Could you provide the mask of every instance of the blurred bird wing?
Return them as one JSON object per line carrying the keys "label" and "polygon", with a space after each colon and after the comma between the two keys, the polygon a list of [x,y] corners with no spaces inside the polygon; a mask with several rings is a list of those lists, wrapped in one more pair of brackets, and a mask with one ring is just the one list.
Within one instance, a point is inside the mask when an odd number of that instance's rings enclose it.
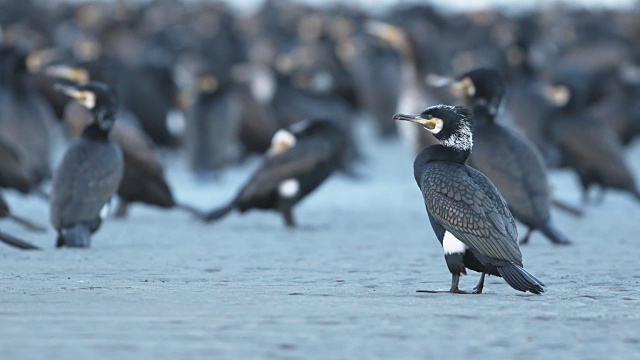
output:
{"label": "blurred bird wing", "polygon": [[522,258],[518,245],[516,224],[509,211],[506,203],[493,184],[483,175],[475,169],[468,167],[445,167],[436,165],[431,167],[427,172],[422,182],[423,193],[428,211],[444,228],[468,246],[486,256],[497,259],[510,261],[521,266]]}
{"label": "blurred bird wing", "polygon": [[238,197],[239,202],[258,196],[265,196],[272,192],[277,190],[281,182],[290,179],[297,178],[315,168],[317,165],[330,159],[333,153],[331,142],[321,139],[306,139],[299,142],[292,148],[282,153],[266,158],[263,164],[256,172],[253,177],[243,189]]}
{"label": "blurred bird wing", "polygon": [[627,165],[624,160],[624,150],[620,142],[615,134],[605,123],[598,123],[587,121],[565,122],[558,123],[552,130],[562,148],[570,157],[577,160],[588,164],[595,169],[601,174],[606,174],[607,177],[613,179],[632,179],[632,175]]}
{"label": "blurred bird wing", "polygon": [[[52,221],[55,227],[59,227],[83,221],[94,221],[99,215],[100,211],[104,205],[116,192],[123,175],[122,155],[120,150],[116,145],[103,147],[97,152],[95,145],[81,140],[70,148],[59,167],[54,178],[52,201]],[[109,156],[113,156],[113,151],[118,155],[110,161],[102,161]]]}

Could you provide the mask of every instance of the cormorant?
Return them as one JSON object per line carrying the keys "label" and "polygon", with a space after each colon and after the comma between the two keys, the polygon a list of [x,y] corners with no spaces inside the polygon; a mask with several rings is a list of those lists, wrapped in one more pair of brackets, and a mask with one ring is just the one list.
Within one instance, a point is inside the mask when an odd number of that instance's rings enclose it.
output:
{"label": "cormorant", "polygon": [[449,292],[456,293],[465,293],[458,288],[460,274],[466,274],[466,268],[482,273],[478,284],[472,293],[480,294],[483,290],[485,274],[500,276],[513,288],[520,291],[529,291],[536,294],[544,293],[543,284],[532,275],[523,269],[522,257],[518,244],[516,225],[506,203],[496,188],[486,176],[465,164],[473,146],[472,123],[473,114],[466,107],[437,105],[428,108],[418,115],[395,114],[393,119],[416,122],[435,135],[441,144],[426,147],[417,156],[414,163],[414,176],[423,195],[428,215],[433,229],[444,250],[446,263],[452,275],[452,283]]}
{"label": "cormorant", "polygon": [[286,225],[290,227],[295,226],[292,208],[307,195],[316,189],[325,179],[342,166],[343,154],[347,146],[347,133],[333,121],[323,120],[308,120],[291,126],[291,131],[282,129],[275,133],[272,140],[272,146],[267,152],[262,165],[228,205],[210,212],[204,217],[205,221],[217,220],[233,210],[244,212],[251,209],[261,209],[278,211],[283,215]]}
{"label": "cormorant", "polygon": [[595,184],[601,187],[601,201],[605,188],[613,188],[629,192],[640,201],[640,193],[632,173],[625,161],[623,147],[620,140],[606,122],[590,115],[587,111],[587,98],[589,89],[581,69],[572,69],[556,75],[554,86],[547,87],[545,95],[558,107],[546,117],[546,126],[549,136],[561,150],[562,160],[562,165],[572,168],[579,176],[583,191],[583,198],[586,203],[589,199],[588,195],[590,187]]}
{"label": "cormorant", "polygon": [[542,156],[531,142],[516,132],[495,122],[505,94],[505,87],[502,77],[495,69],[479,68],[460,75],[453,88],[464,89],[461,94],[472,108],[474,114],[473,135],[474,143],[473,150],[468,160],[468,164],[487,176],[496,186],[506,201],[513,216],[530,229],[520,242],[527,243],[533,230],[539,230],[552,242],[558,244],[567,244],[571,242],[551,225],[550,208],[551,202],[546,168]]}
{"label": "cormorant", "polygon": [[51,207],[51,222],[58,232],[57,246],[90,247],[90,234],[97,231],[102,222],[101,211],[116,192],[123,176],[124,168],[122,152],[117,144],[109,140],[109,134],[114,125],[117,105],[115,95],[105,83],[91,82],[80,86],[59,85],[58,88],[70,97],[74,98],[91,111],[94,121],[86,127],[81,137],[69,147],[53,177]]}
{"label": "cormorant", "polygon": [[[120,200],[116,213],[116,217],[125,217],[130,203],[139,202],[164,208],[180,208],[198,216],[199,211],[190,206],[178,203],[174,199],[173,194],[165,178],[162,164],[157,156],[151,139],[139,128],[133,115],[120,108],[116,114],[117,120],[108,137],[118,144],[122,151],[124,159],[124,174],[117,193]],[[64,109],[64,122],[67,127],[72,138],[78,138],[86,127],[92,122],[91,111],[78,102],[70,102]],[[83,84],[89,81],[88,74],[84,68],[56,65],[45,68],[45,72],[50,76],[71,81],[77,84]]]}

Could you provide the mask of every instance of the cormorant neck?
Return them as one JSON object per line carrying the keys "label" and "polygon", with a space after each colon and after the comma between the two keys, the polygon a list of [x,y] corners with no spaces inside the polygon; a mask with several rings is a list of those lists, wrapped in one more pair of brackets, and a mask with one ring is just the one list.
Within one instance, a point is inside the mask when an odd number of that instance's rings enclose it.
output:
{"label": "cormorant neck", "polygon": [[96,140],[104,141],[108,140],[109,135],[109,131],[106,131],[100,128],[98,124],[94,122],[86,127],[83,132],[82,136],[89,139]]}
{"label": "cormorant neck", "polygon": [[497,111],[489,108],[490,105],[482,105],[476,103],[473,108],[475,125],[482,125],[488,123],[494,123],[495,117]]}
{"label": "cormorant neck", "polygon": [[414,162],[414,173],[416,177],[423,172],[422,170],[426,164],[436,161],[443,161],[464,164],[470,155],[472,150],[461,150],[445,146],[441,144],[437,144],[426,147],[419,153]]}

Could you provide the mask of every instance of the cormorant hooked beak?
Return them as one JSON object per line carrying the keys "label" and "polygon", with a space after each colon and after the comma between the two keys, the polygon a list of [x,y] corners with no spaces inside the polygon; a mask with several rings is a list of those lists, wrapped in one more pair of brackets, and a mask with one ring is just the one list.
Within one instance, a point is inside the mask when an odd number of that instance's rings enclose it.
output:
{"label": "cormorant hooked beak", "polygon": [[393,120],[397,120],[408,121],[417,123],[421,125],[430,131],[435,129],[437,125],[436,118],[426,119],[419,115],[394,114]]}
{"label": "cormorant hooked beak", "polygon": [[77,100],[84,106],[88,109],[93,109],[96,104],[96,96],[93,92],[79,89],[73,86],[60,84],[55,84],[54,89],[63,93],[68,96]]}
{"label": "cormorant hooked beak", "polygon": [[53,65],[47,66],[44,70],[44,74],[48,76],[58,78],[65,79],[77,84],[84,84],[88,83],[90,78],[88,73],[85,69],[81,68],[68,66],[64,65]]}

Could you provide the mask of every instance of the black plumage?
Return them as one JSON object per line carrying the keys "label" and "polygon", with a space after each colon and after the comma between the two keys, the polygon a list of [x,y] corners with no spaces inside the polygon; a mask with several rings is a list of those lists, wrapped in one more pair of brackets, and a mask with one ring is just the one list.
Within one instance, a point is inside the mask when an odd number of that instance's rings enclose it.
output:
{"label": "black plumage", "polygon": [[228,205],[210,212],[205,217],[206,221],[216,220],[233,210],[243,212],[253,209],[274,210],[280,212],[283,216],[287,226],[295,226],[292,210],[294,206],[319,186],[336,170],[342,167],[343,154],[347,146],[347,136],[344,130],[332,121],[322,120],[314,120],[294,124],[291,132],[283,130],[278,131],[274,136],[273,146],[267,153],[262,165]]}
{"label": "black plumage", "polygon": [[567,244],[571,242],[551,224],[550,206],[551,202],[546,168],[542,156],[531,142],[516,132],[495,122],[505,91],[504,83],[499,73],[493,69],[479,68],[459,76],[458,82],[469,82],[468,90],[464,96],[474,112],[473,137],[474,141],[473,150],[468,160],[468,164],[487,176],[496,186],[506,201],[513,216],[530,229],[521,241],[527,243],[532,230],[540,229],[551,242],[558,244]]}
{"label": "black plumage", "polygon": [[603,194],[605,189],[610,188],[626,191],[632,194],[636,199],[640,200],[640,192],[637,186],[633,175],[625,160],[623,146],[620,140],[604,119],[595,118],[587,112],[587,100],[590,87],[586,82],[583,72],[578,69],[571,69],[557,75],[553,87],[548,88],[546,92],[549,98],[558,106],[546,118],[546,129],[551,140],[560,148],[562,157],[561,165],[569,167],[575,171],[579,177],[583,189],[584,201],[587,202],[590,188],[594,185],[600,185]]}
{"label": "black plumage", "polygon": [[512,288],[522,291],[529,291],[536,294],[544,292],[543,284],[533,276],[523,269],[522,257],[519,249],[515,221],[501,195],[488,178],[478,171],[465,165],[473,144],[472,125],[472,114],[467,108],[438,105],[427,109],[419,115],[408,115],[396,114],[393,119],[410,121],[418,123],[434,134],[441,144],[429,146],[422,150],[414,162],[414,174],[416,181],[422,192],[431,224],[445,252],[445,259],[452,276],[452,285],[449,291],[455,293],[465,293],[458,288],[459,276],[466,273],[466,268],[483,273],[473,293],[482,293],[485,274],[503,277]]}
{"label": "black plumage", "polygon": [[109,140],[109,134],[114,125],[116,105],[115,95],[106,84],[95,82],[79,86],[59,86],[60,89],[68,95],[78,100],[91,111],[94,120],[84,131],[81,137],[72,144],[66,152],[62,161],[54,174],[51,204],[51,222],[58,232],[57,246],[84,247],[90,246],[90,235],[100,227],[102,220],[100,214],[102,209],[116,192],[123,176],[124,165],[122,152],[116,143]]}

